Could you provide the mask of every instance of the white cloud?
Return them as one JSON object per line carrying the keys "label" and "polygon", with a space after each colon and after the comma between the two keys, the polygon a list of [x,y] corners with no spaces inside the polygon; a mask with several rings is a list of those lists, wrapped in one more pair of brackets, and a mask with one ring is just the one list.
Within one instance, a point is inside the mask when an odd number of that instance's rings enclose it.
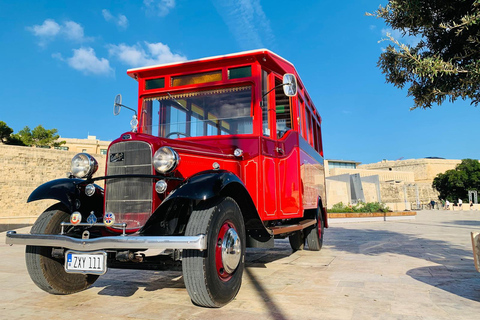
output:
{"label": "white cloud", "polygon": [[61,30],[60,25],[53,20],[51,19],[46,19],[43,23],[42,25],[35,25],[31,27],[26,28],[31,31],[35,36],[42,37],[55,37],[60,31]]}
{"label": "white cloud", "polygon": [[115,57],[130,67],[138,67],[177,62],[185,61],[186,57],[182,55],[173,53],[169,47],[161,42],[155,43],[144,42],[142,46],[141,42],[131,46],[123,44],[109,46],[109,54]]}
{"label": "white cloud", "polygon": [[152,13],[162,17],[166,16],[174,7],[175,9],[175,0],[144,0],[143,2],[145,6],[147,13]]}
{"label": "white cloud", "polygon": [[121,28],[126,29],[128,26],[128,20],[126,16],[125,15],[119,14],[118,16],[117,25]]}
{"label": "white cloud", "polygon": [[[94,49],[90,47],[87,48],[73,49],[73,57],[66,59],[67,64],[75,69],[84,73],[85,74],[106,75],[110,75],[114,72],[110,65],[108,60],[104,58],[99,59],[96,56]],[[63,59],[60,54],[55,56],[63,61]]]}
{"label": "white cloud", "polygon": [[40,25],[35,25],[31,27],[27,27],[27,31],[28,30],[33,33],[34,36],[38,37],[40,46],[44,46],[48,42],[53,40],[58,37],[62,37],[78,42],[83,42],[91,40],[91,38],[85,37],[83,28],[80,24],[73,21],[65,21],[62,25],[58,24],[55,20],[51,19],[47,19]]}
{"label": "white cloud", "polygon": [[64,26],[62,31],[68,39],[74,40],[77,41],[83,41],[87,40],[84,35],[84,31],[83,27],[79,24],[73,21],[65,21]]}
{"label": "white cloud", "polygon": [[62,55],[63,54],[56,52],[58,53],[54,53],[50,56],[52,56],[52,58],[62,61],[66,61],[65,60]]}
{"label": "white cloud", "polygon": [[107,9],[103,9],[102,12],[102,14],[104,18],[107,22],[112,22],[117,25],[120,29],[125,29],[127,28],[129,23],[127,18],[126,16],[122,14],[118,14],[117,18],[116,16],[115,18]]}
{"label": "white cloud", "polygon": [[259,0],[213,0],[216,9],[235,38],[237,42],[243,50],[265,47],[265,43],[269,46],[274,46],[275,38],[270,26],[270,22],[263,10]]}
{"label": "white cloud", "polygon": [[107,9],[103,9],[102,12],[102,14],[104,18],[106,21],[110,21],[114,18],[112,14]]}

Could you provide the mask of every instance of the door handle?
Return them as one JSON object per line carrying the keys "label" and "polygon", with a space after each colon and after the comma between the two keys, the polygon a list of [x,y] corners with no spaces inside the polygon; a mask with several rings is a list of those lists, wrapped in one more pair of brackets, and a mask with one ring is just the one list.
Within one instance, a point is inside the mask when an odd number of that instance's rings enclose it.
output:
{"label": "door handle", "polygon": [[284,154],[284,150],[282,148],[278,147],[276,147],[276,149],[277,153],[282,154]]}

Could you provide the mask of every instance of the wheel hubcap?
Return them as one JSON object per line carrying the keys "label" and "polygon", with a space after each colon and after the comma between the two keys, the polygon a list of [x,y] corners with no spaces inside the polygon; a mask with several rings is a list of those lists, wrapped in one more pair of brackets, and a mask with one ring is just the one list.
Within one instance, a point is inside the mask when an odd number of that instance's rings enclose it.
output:
{"label": "wheel hubcap", "polygon": [[234,272],[238,265],[240,261],[241,255],[240,241],[237,233],[234,228],[229,228],[225,234],[222,244],[222,261],[225,271],[230,274]]}
{"label": "wheel hubcap", "polygon": [[215,256],[217,273],[220,279],[227,282],[232,276],[239,264],[241,259],[241,242],[237,232],[232,222],[228,220],[222,225],[219,231]]}

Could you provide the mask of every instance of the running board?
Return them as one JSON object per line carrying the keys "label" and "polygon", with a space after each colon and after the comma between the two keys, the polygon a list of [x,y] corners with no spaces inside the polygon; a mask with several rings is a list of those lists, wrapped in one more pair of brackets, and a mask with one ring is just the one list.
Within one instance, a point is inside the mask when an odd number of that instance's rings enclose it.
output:
{"label": "running board", "polygon": [[306,219],[301,221],[297,224],[287,225],[272,227],[268,228],[273,232],[273,235],[277,235],[286,233],[290,233],[296,231],[302,230],[308,227],[316,224],[316,219]]}

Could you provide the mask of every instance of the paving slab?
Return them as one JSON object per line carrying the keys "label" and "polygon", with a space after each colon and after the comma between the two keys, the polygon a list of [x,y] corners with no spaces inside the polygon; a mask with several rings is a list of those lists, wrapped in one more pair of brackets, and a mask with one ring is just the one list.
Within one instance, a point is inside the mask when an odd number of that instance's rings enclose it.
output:
{"label": "paving slab", "polygon": [[[0,253],[2,257],[0,264],[0,318],[19,319],[209,319],[337,319],[480,319],[480,274],[475,270],[471,248],[470,231],[480,231],[480,211],[417,211],[416,220],[363,222],[359,223],[336,223],[326,230],[324,246],[321,252],[302,251],[292,252],[287,240],[276,240],[276,249],[248,249],[242,287],[237,297],[228,305],[219,309],[197,307],[191,303],[180,272],[174,271],[167,272],[111,269],[88,290],[68,296],[50,295],[37,288],[29,278],[25,264],[23,246],[5,246],[5,233],[0,233]],[[22,228],[16,232],[28,232],[30,228]]]}

